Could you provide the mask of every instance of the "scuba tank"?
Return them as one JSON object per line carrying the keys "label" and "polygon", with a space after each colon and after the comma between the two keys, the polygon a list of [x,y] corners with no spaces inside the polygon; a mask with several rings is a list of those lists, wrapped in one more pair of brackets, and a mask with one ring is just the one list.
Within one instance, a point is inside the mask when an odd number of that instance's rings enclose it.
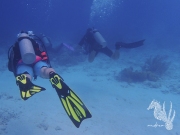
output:
{"label": "scuba tank", "polygon": [[31,40],[30,42],[30,38],[28,34],[26,33],[20,33],[18,36],[19,43],[19,47],[21,55],[21,56],[23,63],[27,64],[31,64],[35,61],[36,57],[34,49]]}
{"label": "scuba tank", "polygon": [[50,39],[43,34],[40,35],[42,36],[40,36],[42,41],[46,48],[52,48],[52,45]]}
{"label": "scuba tank", "polygon": [[8,49],[8,69],[9,71],[14,72],[15,71],[13,63],[14,56],[13,45]]}
{"label": "scuba tank", "polygon": [[[30,34],[30,38],[34,40],[39,46],[39,50],[43,53],[40,54],[42,55],[46,54],[46,57],[49,58],[48,54],[47,49],[51,49],[52,47],[52,45],[49,39],[50,38],[48,38],[43,34],[39,34],[38,36],[34,34]],[[50,62],[48,58],[46,61],[50,68],[51,67],[52,67]],[[29,34],[29,31],[28,32]]]}
{"label": "scuba tank", "polygon": [[97,43],[100,43],[98,44],[102,45],[103,48],[107,46],[107,43],[101,34],[95,29],[92,31],[93,35],[93,36]]}

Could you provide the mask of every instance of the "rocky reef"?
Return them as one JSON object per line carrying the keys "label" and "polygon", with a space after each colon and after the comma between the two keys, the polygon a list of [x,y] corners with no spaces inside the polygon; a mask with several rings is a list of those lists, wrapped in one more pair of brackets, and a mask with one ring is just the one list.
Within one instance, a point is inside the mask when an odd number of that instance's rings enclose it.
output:
{"label": "rocky reef", "polygon": [[151,57],[147,59],[142,67],[142,71],[149,72],[150,72],[159,76],[161,76],[166,72],[170,65],[170,64],[171,63],[166,61],[168,57],[166,56],[162,56],[158,55],[152,58],[153,57]]}
{"label": "rocky reef", "polygon": [[168,69],[171,63],[166,61],[167,57],[165,56],[160,56],[158,55],[152,58],[153,57],[151,57],[145,60],[145,62],[143,66],[141,66],[141,70],[134,70],[133,67],[124,68],[118,75],[117,78],[120,81],[124,81],[130,83],[142,82],[147,80],[150,81],[156,82]]}

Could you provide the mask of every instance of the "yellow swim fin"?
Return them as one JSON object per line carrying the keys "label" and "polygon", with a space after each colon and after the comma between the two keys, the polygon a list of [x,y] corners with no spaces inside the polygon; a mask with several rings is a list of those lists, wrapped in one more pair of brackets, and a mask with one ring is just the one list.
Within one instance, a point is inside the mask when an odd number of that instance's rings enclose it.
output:
{"label": "yellow swim fin", "polygon": [[58,95],[65,110],[71,120],[78,129],[80,125],[83,120],[87,118],[91,118],[92,116],[89,111],[79,97],[67,86],[61,77],[57,74],[53,72],[53,73],[50,74],[50,81],[53,87],[55,88]]}
{"label": "yellow swim fin", "polygon": [[23,100],[26,100],[35,94],[40,92],[46,89],[44,88],[33,84],[28,77],[27,78],[25,74],[21,74],[16,76],[16,81],[17,85],[19,85],[21,97]]}

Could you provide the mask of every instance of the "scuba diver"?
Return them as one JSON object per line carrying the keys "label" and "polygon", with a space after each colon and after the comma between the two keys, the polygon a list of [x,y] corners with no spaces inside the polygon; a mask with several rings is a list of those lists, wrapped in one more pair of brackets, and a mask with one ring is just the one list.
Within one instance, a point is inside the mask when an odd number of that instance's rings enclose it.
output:
{"label": "scuba diver", "polygon": [[42,40],[43,41],[47,51],[48,50],[51,52],[57,54],[55,53],[60,53],[64,51],[64,50],[73,51],[74,51],[74,48],[72,46],[68,44],[63,42],[55,46],[52,45],[50,38],[41,33],[39,36]]}
{"label": "scuba diver", "polygon": [[103,37],[99,32],[97,29],[92,28],[88,28],[85,34],[78,44],[77,48],[82,47],[86,54],[88,53],[89,55],[88,60],[89,62],[93,62],[96,56],[99,52],[101,52],[105,54],[111,58],[115,60],[119,59],[120,53],[120,51],[119,53],[120,48],[135,48],[143,45],[144,40],[141,40],[136,42],[130,43],[116,42],[115,45],[115,50],[114,52],[107,47],[107,43]]}
{"label": "scuba diver", "polygon": [[32,31],[24,32],[26,31],[21,31],[17,36],[17,40],[14,45],[13,45],[9,48],[8,55],[8,67],[9,71],[13,72],[16,79],[16,82],[19,87],[20,91],[21,99],[26,100],[33,96],[35,94],[45,90],[45,88],[34,84],[32,82],[33,78],[36,79],[38,75],[42,78],[49,79],[52,86],[56,91],[65,110],[69,117],[72,121],[76,127],[79,127],[81,123],[84,119],[92,117],[89,111],[81,100],[69,87],[64,81],[62,77],[55,72],[50,63],[48,55],[46,49],[45,45],[49,44],[48,43],[48,40],[43,36],[40,37],[35,35]]}

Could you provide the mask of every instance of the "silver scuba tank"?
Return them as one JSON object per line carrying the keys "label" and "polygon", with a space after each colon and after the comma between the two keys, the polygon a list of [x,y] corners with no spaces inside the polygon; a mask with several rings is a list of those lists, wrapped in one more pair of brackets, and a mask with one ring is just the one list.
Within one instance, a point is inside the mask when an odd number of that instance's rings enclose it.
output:
{"label": "silver scuba tank", "polygon": [[52,45],[50,39],[43,34],[41,35],[41,39],[44,44],[46,48],[52,48]]}
{"label": "silver scuba tank", "polygon": [[[31,64],[35,61],[36,57],[34,49],[32,43],[28,38],[25,38],[20,41],[19,42],[19,46],[22,59],[23,63],[27,64]],[[18,36],[18,38],[25,37],[29,37],[29,35],[25,33],[20,33]]]}
{"label": "silver scuba tank", "polygon": [[107,46],[107,43],[101,34],[95,29],[93,31],[93,35],[97,43],[100,43],[98,44],[102,45],[103,48]]}

